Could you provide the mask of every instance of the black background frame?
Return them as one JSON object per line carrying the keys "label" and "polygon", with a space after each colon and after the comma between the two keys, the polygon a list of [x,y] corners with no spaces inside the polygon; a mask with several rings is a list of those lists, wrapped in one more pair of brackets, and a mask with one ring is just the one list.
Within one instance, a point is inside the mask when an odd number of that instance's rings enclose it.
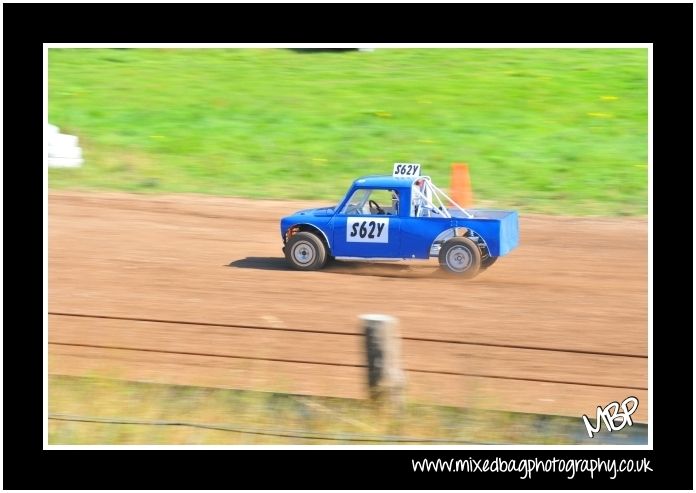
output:
{"label": "black background frame", "polygon": [[[668,282],[664,273],[693,272],[690,263],[677,253],[691,250],[689,230],[665,246],[663,214],[686,225],[689,205],[678,200],[692,196],[693,150],[691,109],[693,105],[692,4],[4,4],[4,201],[6,278],[4,312],[4,487],[10,489],[533,489],[622,489],[693,489],[692,327],[668,320],[689,320],[675,294],[691,300],[691,293]],[[654,436],[653,451],[587,450],[184,450],[43,450],[42,343],[43,308],[40,301],[39,258],[43,258],[38,219],[42,214],[42,148],[38,137],[43,133],[42,103],[43,43],[354,43],[653,43],[653,98],[654,178],[653,216],[655,236],[652,424]],[[605,473],[578,474],[570,481],[565,473],[535,473],[531,479],[520,480],[519,473],[469,473],[413,472],[411,459],[491,459],[497,456],[505,459],[554,458],[649,459],[653,473],[623,473],[613,480]],[[686,394],[673,396],[667,386],[673,382]],[[666,310],[659,305],[664,291],[671,293]]]}

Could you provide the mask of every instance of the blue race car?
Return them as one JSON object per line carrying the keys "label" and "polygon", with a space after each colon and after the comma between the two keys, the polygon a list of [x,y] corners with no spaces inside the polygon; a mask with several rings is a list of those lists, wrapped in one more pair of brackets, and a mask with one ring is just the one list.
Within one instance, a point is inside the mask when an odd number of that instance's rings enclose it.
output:
{"label": "blue race car", "polygon": [[283,251],[289,264],[299,270],[320,270],[329,259],[377,261],[438,258],[440,266],[447,272],[471,278],[517,246],[519,241],[518,215],[516,211],[472,209],[466,210],[457,204],[431,182],[430,176],[420,176],[420,165],[396,163],[392,176],[368,176],[356,179],[344,198],[337,206],[302,210],[282,219],[280,226],[284,246]]}

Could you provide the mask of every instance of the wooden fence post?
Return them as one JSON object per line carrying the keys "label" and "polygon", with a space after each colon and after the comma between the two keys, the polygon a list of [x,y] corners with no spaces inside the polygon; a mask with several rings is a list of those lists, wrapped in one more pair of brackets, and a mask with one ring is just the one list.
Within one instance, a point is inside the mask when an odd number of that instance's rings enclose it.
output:
{"label": "wooden fence post", "polygon": [[398,329],[398,320],[392,316],[377,314],[366,314],[359,317],[362,323],[362,327],[365,335],[367,362],[368,383],[370,398],[374,401],[382,403],[386,402],[398,408],[402,408],[404,404],[405,379],[401,364],[400,339]]}

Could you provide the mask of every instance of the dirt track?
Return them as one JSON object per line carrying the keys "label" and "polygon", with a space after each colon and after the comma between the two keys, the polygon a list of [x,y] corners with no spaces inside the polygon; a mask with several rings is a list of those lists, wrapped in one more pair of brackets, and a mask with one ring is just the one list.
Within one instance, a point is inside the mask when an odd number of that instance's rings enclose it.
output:
{"label": "dirt track", "polygon": [[[321,272],[288,271],[282,258],[279,218],[297,209],[325,204],[244,200],[229,198],[50,192],[49,205],[49,372],[56,374],[95,374],[149,381],[357,397],[365,396],[363,345],[357,315],[372,312],[392,314],[400,319],[410,398],[427,402],[576,416],[594,412],[596,407],[634,395],[640,400],[637,421],[647,421],[648,404],[647,221],[638,219],[589,219],[530,216],[521,217],[521,246],[471,282],[438,276],[436,261],[392,264],[341,264]],[[116,318],[75,317],[70,314],[85,315]]]}

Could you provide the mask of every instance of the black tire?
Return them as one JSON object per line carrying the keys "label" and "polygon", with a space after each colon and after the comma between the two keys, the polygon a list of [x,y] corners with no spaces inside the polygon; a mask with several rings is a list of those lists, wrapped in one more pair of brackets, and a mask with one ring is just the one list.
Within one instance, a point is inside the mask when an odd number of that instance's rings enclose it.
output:
{"label": "black tire", "polygon": [[327,258],[327,253],[323,241],[316,235],[309,232],[299,232],[290,237],[285,247],[285,257],[289,264],[294,268],[300,270],[317,270],[322,268],[326,264]]}
{"label": "black tire", "polygon": [[439,253],[439,261],[441,268],[447,272],[466,278],[472,278],[480,271],[481,265],[481,254],[479,249],[476,244],[467,238],[461,237],[456,237],[448,240],[444,243]]}
{"label": "black tire", "polygon": [[486,269],[493,265],[498,259],[500,257],[487,256],[486,258],[482,259],[481,264],[481,269]]}

